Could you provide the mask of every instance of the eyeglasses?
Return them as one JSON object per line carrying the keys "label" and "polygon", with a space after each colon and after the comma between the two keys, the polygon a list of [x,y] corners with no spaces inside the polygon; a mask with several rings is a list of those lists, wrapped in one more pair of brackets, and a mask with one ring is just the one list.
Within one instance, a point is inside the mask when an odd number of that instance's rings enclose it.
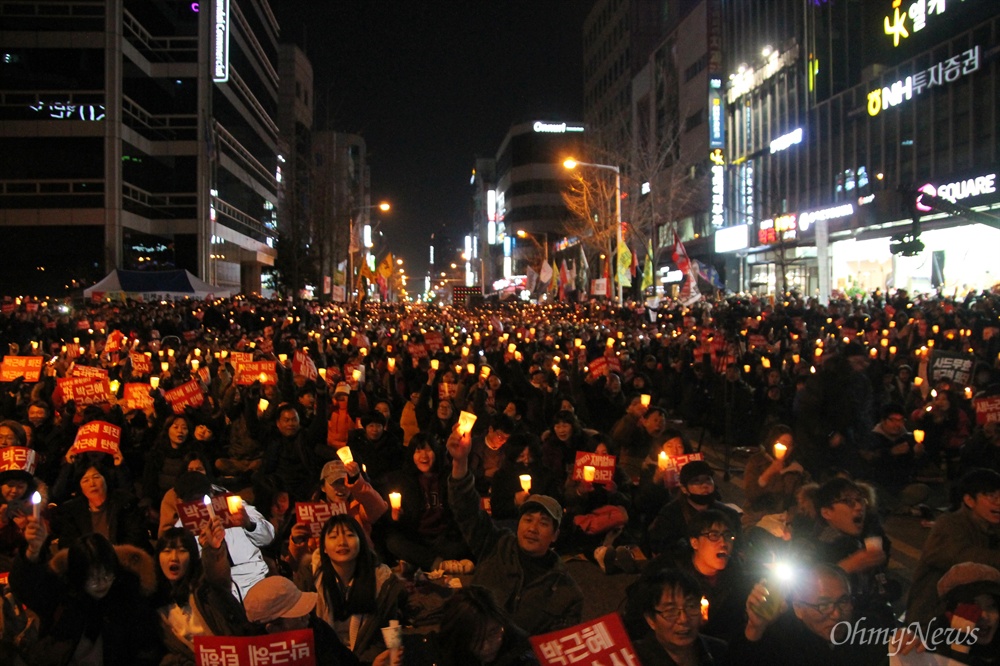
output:
{"label": "eyeglasses", "polygon": [[113,583],[115,579],[115,574],[111,573],[102,575],[98,574],[91,574],[86,580],[85,584],[87,587],[94,588]]}
{"label": "eyeglasses", "polygon": [[701,617],[701,605],[700,600],[693,600],[684,603],[682,606],[673,606],[663,610],[654,610],[655,614],[659,616],[669,623],[675,622],[679,617],[682,609],[688,618]]}
{"label": "eyeglasses", "polygon": [[736,535],[730,531],[725,531],[721,532],[714,530],[701,533],[699,536],[705,537],[711,542],[716,543],[723,539],[730,541],[735,541]]}
{"label": "eyeglasses", "polygon": [[830,615],[835,607],[841,615],[848,613],[853,607],[853,601],[850,596],[846,595],[834,601],[821,602],[816,604],[809,603],[802,601],[795,602],[799,605],[808,607],[825,617]]}
{"label": "eyeglasses", "polygon": [[851,509],[853,509],[858,506],[867,507],[869,503],[867,498],[855,497],[853,498],[842,498],[834,501],[833,504],[843,504]]}

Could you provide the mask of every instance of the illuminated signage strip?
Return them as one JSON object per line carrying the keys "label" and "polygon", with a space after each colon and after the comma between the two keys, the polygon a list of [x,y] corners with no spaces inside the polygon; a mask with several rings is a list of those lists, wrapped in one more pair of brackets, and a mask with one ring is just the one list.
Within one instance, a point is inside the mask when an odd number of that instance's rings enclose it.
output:
{"label": "illuminated signage strip", "polygon": [[868,112],[870,116],[877,116],[880,112],[896,106],[912,98],[914,94],[920,94],[926,89],[952,82],[979,69],[980,63],[980,51],[978,45],[973,48],[905,78],[897,81],[888,86],[873,90],[868,95]]}
{"label": "illuminated signage strip", "polygon": [[713,87],[709,92],[709,146],[712,148],[720,148],[724,146],[724,122],[721,92]]}
{"label": "illuminated signage strip", "polygon": [[774,53],[763,66],[757,69],[749,68],[739,73],[731,75],[730,87],[727,93],[727,101],[732,104],[740,97],[758,87],[783,69],[795,63],[798,57],[798,45],[780,54]]}
{"label": "illuminated signage strip", "polygon": [[533,125],[533,131],[540,133],[555,133],[578,132],[583,132],[585,127],[579,126],[570,126],[565,123],[547,123],[540,121],[536,121]]}
{"label": "illuminated signage strip", "polygon": [[803,131],[800,127],[791,132],[781,136],[770,142],[769,146],[771,154],[784,150],[793,145],[801,143],[803,136]]}
{"label": "illuminated signage strip", "polygon": [[828,220],[848,217],[854,214],[854,204],[849,203],[815,211],[804,212],[799,215],[798,222],[799,229],[804,232],[815,222],[823,220]]}
{"label": "illuminated signage strip", "polygon": [[[893,13],[884,17],[883,24],[884,33],[892,38],[894,46],[898,47],[903,39],[908,38],[911,33],[919,32],[925,28],[929,17],[942,16],[949,5],[954,7],[954,0],[950,4],[945,0],[917,0],[908,6],[901,8],[901,0],[892,0]],[[909,28],[906,26],[909,19]]]}
{"label": "illuminated signage strip", "polygon": [[745,224],[736,226],[717,229],[713,234],[715,243],[715,253],[733,252],[745,249],[749,246],[749,225]]}
{"label": "illuminated signage strip", "polygon": [[214,55],[213,82],[229,82],[229,35],[230,29],[229,25],[230,15],[229,0],[216,0],[214,16]]}
{"label": "illuminated signage strip", "polygon": [[[946,184],[935,186],[929,183],[918,188],[918,192],[924,193],[944,199],[953,203],[967,198],[996,193],[996,173],[986,175]],[[918,195],[916,201],[916,209],[922,212],[931,212],[933,208],[922,203],[922,196]]]}
{"label": "illuminated signage strip", "polygon": [[101,104],[77,104],[69,101],[63,102],[51,102],[40,101],[28,107],[34,112],[45,114],[50,118],[59,120],[64,119],[92,121],[99,121],[105,118],[105,106]]}

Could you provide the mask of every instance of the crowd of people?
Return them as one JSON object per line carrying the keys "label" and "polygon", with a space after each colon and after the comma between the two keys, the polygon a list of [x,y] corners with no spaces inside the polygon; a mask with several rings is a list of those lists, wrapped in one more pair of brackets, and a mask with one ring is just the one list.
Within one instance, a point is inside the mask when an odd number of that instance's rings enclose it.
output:
{"label": "crowd of people", "polygon": [[[637,575],[619,609],[641,664],[786,663],[849,664],[897,663],[997,663],[1000,642],[1000,295],[971,293],[964,301],[897,294],[823,304],[794,295],[617,308],[607,304],[494,305],[472,310],[398,304],[345,306],[236,297],[211,301],[102,301],[69,303],[5,298],[0,315],[0,348],[5,352],[0,400],[0,573],[8,572],[0,633],[0,662],[15,664],[194,664],[195,638],[313,629],[321,664],[536,664],[528,638],[571,627],[584,620],[585,590],[601,583],[571,575],[567,560],[589,559],[594,576]],[[908,590],[888,570],[893,546],[882,524],[888,515],[912,516],[930,531]],[[741,460],[740,497],[723,497],[708,450]],[[186,517],[213,497],[237,500],[194,523]],[[404,625],[402,648],[387,643],[382,627]],[[924,639],[935,626],[953,629],[945,638]]]}

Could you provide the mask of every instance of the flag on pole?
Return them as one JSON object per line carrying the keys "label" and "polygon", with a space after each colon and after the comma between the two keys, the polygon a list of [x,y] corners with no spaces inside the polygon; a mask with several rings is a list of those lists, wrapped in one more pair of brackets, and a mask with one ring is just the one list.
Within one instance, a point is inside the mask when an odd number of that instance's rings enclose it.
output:
{"label": "flag on pole", "polygon": [[563,259],[560,264],[559,279],[559,299],[564,301],[569,290],[568,288],[569,284],[569,276],[565,259]]}
{"label": "flag on pole", "polygon": [[543,260],[539,274],[540,288],[543,286],[548,286],[553,277],[552,266]]}
{"label": "flag on pole", "polygon": [[553,260],[550,269],[552,277],[549,283],[548,293],[554,297],[558,294],[560,289],[559,278],[559,269],[554,258]]}
{"label": "flag on pole", "polygon": [[631,287],[631,276],[632,254],[625,242],[618,245],[617,266],[617,278],[619,285],[623,288]]}
{"label": "flag on pole", "polygon": [[578,292],[581,296],[581,300],[585,300],[589,294],[590,286],[589,266],[583,244],[580,244],[580,255],[579,268],[577,275]]}
{"label": "flag on pole", "polygon": [[605,296],[609,299],[613,298],[613,280],[611,272],[611,255],[607,255],[604,262],[603,271],[603,276],[605,280],[606,292]]}
{"label": "flag on pole", "polygon": [[673,260],[679,270],[687,277],[680,291],[679,298],[684,305],[689,305],[701,299],[701,294],[697,287],[697,281],[698,277],[682,243],[675,230],[674,237]]}
{"label": "flag on pole", "polygon": [[647,239],[647,255],[644,267],[641,286],[642,292],[654,285],[654,269],[653,265],[654,261],[651,240]]}

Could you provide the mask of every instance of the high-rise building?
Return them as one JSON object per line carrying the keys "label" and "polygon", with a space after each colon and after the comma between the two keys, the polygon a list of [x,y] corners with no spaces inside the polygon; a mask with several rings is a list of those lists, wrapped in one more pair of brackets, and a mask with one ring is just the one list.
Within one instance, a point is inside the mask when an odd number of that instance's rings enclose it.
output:
{"label": "high-rise building", "polygon": [[95,281],[111,269],[184,268],[211,283],[246,292],[260,292],[262,268],[274,263],[280,164],[278,150],[278,26],[266,0],[218,0],[196,3],[169,3],[129,0],[28,2],[0,4],[0,92],[5,100],[0,110],[0,194],[0,225],[8,252],[0,267],[0,282],[9,290],[37,293],[64,293],[63,286]]}

